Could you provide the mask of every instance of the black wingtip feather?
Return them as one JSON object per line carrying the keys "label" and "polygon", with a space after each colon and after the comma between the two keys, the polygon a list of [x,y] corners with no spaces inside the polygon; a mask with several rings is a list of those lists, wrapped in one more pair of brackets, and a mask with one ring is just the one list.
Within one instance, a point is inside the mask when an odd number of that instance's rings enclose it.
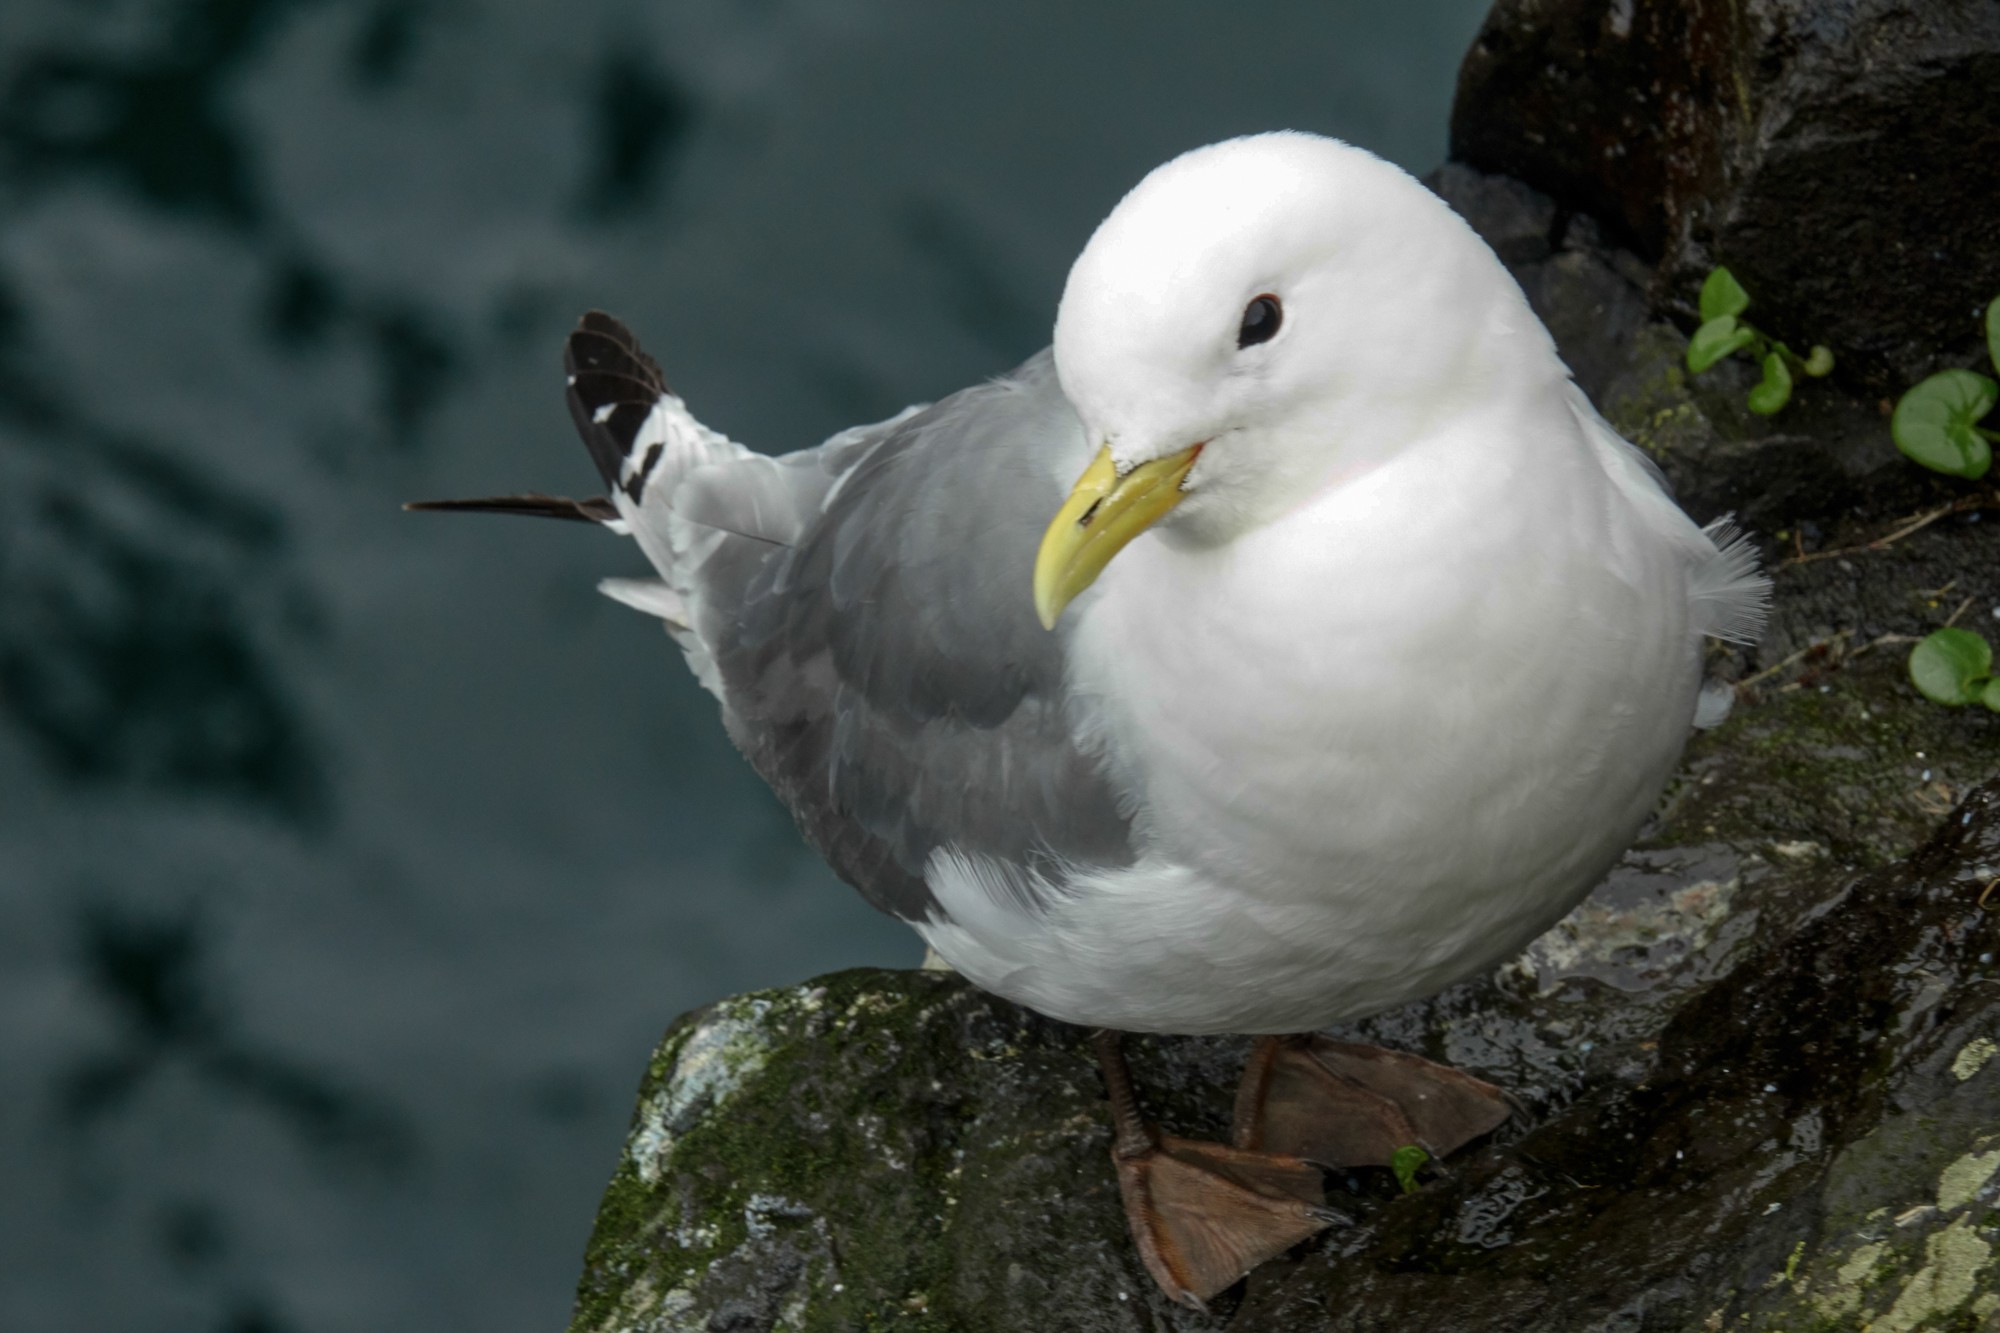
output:
{"label": "black wingtip feather", "polygon": [[508,496],[414,502],[403,504],[404,510],[418,512],[475,512],[498,513],[591,522],[602,524],[620,518],[615,506],[606,497],[593,497],[580,500],[536,493]]}
{"label": "black wingtip feather", "polygon": [[586,313],[566,341],[564,364],[568,380],[567,399],[573,421],[606,486],[618,486],[624,463],[634,449],[638,432],[661,397],[670,393],[660,369],[622,322],[598,310]]}

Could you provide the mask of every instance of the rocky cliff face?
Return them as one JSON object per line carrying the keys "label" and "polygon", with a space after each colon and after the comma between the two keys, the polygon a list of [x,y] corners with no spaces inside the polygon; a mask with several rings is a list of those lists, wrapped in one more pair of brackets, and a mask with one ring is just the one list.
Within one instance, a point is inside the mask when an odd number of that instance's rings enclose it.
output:
{"label": "rocky cliff face", "polygon": [[[1736,683],[1734,715],[1695,740],[1652,828],[1591,900],[1498,973],[1346,1031],[1454,1064],[1511,1089],[1527,1113],[1404,1195],[1383,1171],[1336,1176],[1331,1193],[1352,1219],[1256,1273],[1205,1317],[1164,1303],[1130,1249],[1110,1167],[1108,1117],[1084,1035],[985,996],[948,974],[857,972],[723,1002],[676,1022],[656,1052],[585,1262],[574,1329],[636,1329],[1920,1330],[2000,1327],[2000,715],[1930,705],[1909,686],[1902,663],[1914,638],[1953,618],[2000,636],[2000,508],[1990,490],[1925,474],[1897,456],[1867,378],[1956,355],[1915,268],[1869,287],[1860,269],[1907,241],[1906,212],[1841,214],[1876,240],[1820,254],[1821,274],[1753,267],[1727,239],[1767,174],[1744,166],[1759,148],[1882,136],[1953,102],[1932,76],[1983,77],[2000,45],[1934,54],[1946,19],[1971,33],[1993,8],[1937,6],[1922,23],[1888,6],[1638,6],[1502,3],[1461,80],[1459,148],[1553,189],[1455,164],[1434,183],[1508,259],[1599,406],[1662,465],[1697,518],[1733,509],[1764,537],[1778,592],[1772,629],[1755,652],[1717,653],[1715,671]],[[1728,364],[1691,382],[1673,313],[1686,276],[1718,254],[1739,268],[1760,303],[1813,320],[1826,283],[1849,282],[1850,303],[1814,336],[1875,366],[1844,386],[1814,382],[1771,421],[1743,410],[1744,377]],[[1151,1112],[1182,1134],[1221,1135],[1245,1043],[1220,1038],[1134,1041],[1134,1069]],[[1614,78],[1675,104],[1768,109],[1702,168],[1674,125],[1592,112]],[[1807,86],[1905,97],[1901,121],[1802,106],[1771,122],[1773,92]],[[1610,171],[1589,155],[1562,157],[1550,106],[1644,162]],[[1591,71],[1601,44],[1651,40],[1653,54]],[[1838,188],[1839,154],[1817,161],[1815,189]],[[1801,234],[1829,223],[1807,197]],[[1659,269],[1615,239],[1666,257]]]}
{"label": "rocky cliff face", "polygon": [[2000,6],[1976,0],[1499,0],[1462,66],[1452,120],[1452,157],[1484,171],[1513,176],[1602,221],[1616,237],[1659,266],[1650,294],[1686,314],[1709,267],[1727,263],[1760,298],[1780,335],[1834,346],[1850,382],[1881,390],[1962,360],[1972,347],[1972,312],[2000,290],[2000,175],[1980,167],[2000,157]]}

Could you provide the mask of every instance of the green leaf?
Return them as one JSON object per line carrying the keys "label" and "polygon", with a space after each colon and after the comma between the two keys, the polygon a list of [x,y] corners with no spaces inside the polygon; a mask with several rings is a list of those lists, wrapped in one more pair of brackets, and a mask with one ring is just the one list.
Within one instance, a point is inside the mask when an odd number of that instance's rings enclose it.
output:
{"label": "green leaf", "polygon": [[1392,1153],[1390,1167],[1405,1194],[1415,1193],[1418,1188],[1416,1177],[1418,1171],[1431,1157],[1421,1145],[1410,1144],[1398,1148]]}
{"label": "green leaf", "polygon": [[1692,373],[1699,374],[1740,348],[1749,344],[1756,337],[1753,331],[1739,326],[1733,315],[1724,315],[1700,325],[1691,339],[1686,356],[1686,364]]}
{"label": "green leaf", "polygon": [[1914,461],[1935,471],[1975,480],[1985,475],[1991,463],[1991,447],[1973,426],[2000,400],[2000,386],[1987,377],[1968,370],[1948,370],[1929,377],[1906,392],[1895,406],[1890,430],[1900,450]]}
{"label": "green leaf", "polygon": [[1988,306],[1985,313],[1985,328],[1989,356],[1996,369],[2000,371],[2000,297],[1996,297]]}
{"label": "green leaf", "polygon": [[1727,268],[1718,266],[1706,277],[1700,293],[1699,306],[1701,319],[1706,323],[1725,317],[1732,317],[1742,314],[1750,304],[1749,295]]}
{"label": "green leaf", "polygon": [[1789,368],[1781,355],[1774,351],[1765,356],[1763,363],[1763,380],[1749,392],[1747,401],[1750,410],[1760,415],[1773,415],[1785,406],[1791,394],[1793,382]]}
{"label": "green leaf", "polygon": [[1993,677],[1986,681],[1980,695],[1981,702],[1990,710],[2000,713],[2000,677]]}
{"label": "green leaf", "polygon": [[1834,367],[1834,357],[1830,350],[1823,345],[1813,345],[1803,367],[1805,374],[1811,377],[1820,378],[1830,374]]}
{"label": "green leaf", "polygon": [[1946,627],[1929,634],[1912,649],[1907,663],[1911,680],[1922,694],[1938,703],[1955,706],[1979,701],[1989,684],[1993,658],[1991,647],[1983,637],[1971,631]]}

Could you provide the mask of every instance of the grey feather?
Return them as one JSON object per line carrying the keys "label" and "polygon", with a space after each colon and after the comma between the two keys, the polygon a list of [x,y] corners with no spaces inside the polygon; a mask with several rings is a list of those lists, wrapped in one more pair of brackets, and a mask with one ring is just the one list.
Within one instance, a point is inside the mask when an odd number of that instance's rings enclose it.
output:
{"label": "grey feather", "polygon": [[808,840],[874,905],[908,920],[938,911],[922,879],[930,855],[942,845],[1026,866],[1129,864],[1129,827],[1109,782],[1075,740],[1064,694],[1064,635],[1041,628],[1031,600],[1032,567],[1042,531],[1089,454],[1045,352],[1012,375],[872,428],[844,433],[817,450],[774,460],[751,455],[689,474],[671,505],[675,517],[732,534],[679,576],[688,588],[693,633],[714,663],[730,734],[795,814]]}

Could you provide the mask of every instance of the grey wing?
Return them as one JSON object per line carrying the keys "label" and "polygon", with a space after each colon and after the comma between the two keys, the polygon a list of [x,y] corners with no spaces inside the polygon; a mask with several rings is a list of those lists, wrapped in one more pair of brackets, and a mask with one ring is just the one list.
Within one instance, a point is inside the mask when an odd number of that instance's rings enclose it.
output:
{"label": "grey wing", "polygon": [[[1032,567],[1042,531],[1088,457],[1080,429],[1044,352],[1012,375],[873,428],[840,436],[813,452],[772,461],[751,455],[694,473],[672,507],[679,519],[724,535],[694,568],[681,568],[693,635],[710,660],[732,737],[794,813],[809,842],[876,907],[913,921],[938,914],[923,877],[931,853],[942,845],[1052,872],[1061,863],[1122,866],[1131,860],[1129,825],[1116,794],[1073,736],[1064,698],[1064,635],[1041,628],[1031,602]],[[756,516],[810,503],[812,513],[775,525]]]}

